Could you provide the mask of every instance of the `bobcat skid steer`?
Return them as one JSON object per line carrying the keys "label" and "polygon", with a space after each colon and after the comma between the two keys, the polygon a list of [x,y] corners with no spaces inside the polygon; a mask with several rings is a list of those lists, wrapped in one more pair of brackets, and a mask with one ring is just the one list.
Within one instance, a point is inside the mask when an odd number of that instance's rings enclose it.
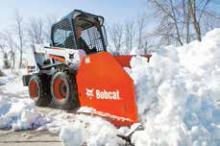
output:
{"label": "bobcat skid steer", "polygon": [[[37,70],[36,71],[23,76],[23,82],[24,86],[28,86],[30,98],[32,98],[38,106],[52,106],[57,108],[69,110],[81,107],[88,107],[88,109],[92,109],[91,114],[105,118],[117,126],[128,126],[138,121],[137,109],[135,91],[133,81],[123,68],[125,67],[129,67],[129,63],[132,56],[114,56],[106,51],[106,43],[107,45],[106,32],[103,24],[105,18],[79,10],[75,10],[52,26],[51,31],[51,44],[47,48],[36,44],[33,50]],[[150,55],[145,56],[149,59]]]}

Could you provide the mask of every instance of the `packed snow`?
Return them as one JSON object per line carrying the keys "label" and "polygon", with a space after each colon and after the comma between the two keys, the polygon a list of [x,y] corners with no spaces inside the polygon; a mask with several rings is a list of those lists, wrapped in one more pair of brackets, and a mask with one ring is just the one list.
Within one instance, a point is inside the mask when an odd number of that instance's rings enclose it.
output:
{"label": "packed snow", "polygon": [[[146,58],[139,56],[133,57],[130,63],[132,68],[124,68],[134,80],[137,96],[138,112],[140,116],[140,121],[143,127],[139,130],[133,131],[139,128],[141,124],[135,124],[130,127],[125,127],[117,128],[107,121],[98,117],[89,116],[78,114],[67,113],[63,111],[54,112],[44,115],[38,111],[30,99],[8,98],[4,95],[0,95],[0,128],[11,128],[15,130],[37,129],[42,130],[46,129],[54,133],[59,133],[60,138],[64,145],[69,146],[77,146],[81,145],[96,146],[118,146],[125,145],[126,141],[122,139],[119,135],[131,136],[131,142],[136,146],[189,146],[215,146],[220,145],[220,60],[220,29],[216,29],[206,34],[201,43],[196,41],[184,46],[175,48],[171,46],[161,49],[157,52],[153,53],[149,64]],[[24,89],[19,88],[17,84],[10,83],[0,88],[9,92],[15,88],[15,93],[24,93]],[[90,111],[91,109],[85,108],[81,108],[82,111]]]}

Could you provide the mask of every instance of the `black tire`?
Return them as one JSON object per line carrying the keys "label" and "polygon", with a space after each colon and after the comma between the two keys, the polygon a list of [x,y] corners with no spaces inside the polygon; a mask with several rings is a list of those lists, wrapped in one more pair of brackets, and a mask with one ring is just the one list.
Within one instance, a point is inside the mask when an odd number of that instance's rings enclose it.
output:
{"label": "black tire", "polygon": [[78,98],[76,82],[74,74],[69,74],[62,72],[58,72],[54,74],[52,78],[50,87],[51,91],[52,99],[51,105],[52,107],[67,110],[71,110],[75,108],[79,107],[79,102]]}
{"label": "black tire", "polygon": [[48,79],[47,75],[33,75],[30,79],[28,85],[29,90],[29,94],[30,98],[34,100],[35,104],[38,106],[48,106],[50,104],[51,100],[50,90],[47,85],[48,85],[49,81],[49,77]]}

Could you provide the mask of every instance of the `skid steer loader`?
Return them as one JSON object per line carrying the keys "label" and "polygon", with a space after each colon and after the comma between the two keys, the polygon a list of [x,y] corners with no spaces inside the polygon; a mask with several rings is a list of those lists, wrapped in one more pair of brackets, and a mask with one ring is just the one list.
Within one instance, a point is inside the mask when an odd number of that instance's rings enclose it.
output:
{"label": "skid steer loader", "polygon": [[[45,46],[35,45],[33,51],[35,61],[37,70],[36,71],[23,76],[23,82],[24,86],[28,86],[30,98],[32,98],[38,106],[51,106],[67,110],[74,109],[81,107],[88,107],[93,115],[97,115],[107,119],[117,126],[127,126],[139,121],[138,120],[136,101],[135,90],[133,81],[123,68],[125,67],[129,67],[129,63],[132,56],[116,56],[112,55],[106,51],[107,42],[105,29],[103,24],[104,22],[104,17],[77,10],[75,10],[52,26],[51,31],[51,42],[50,46]],[[145,55],[149,59],[151,55]]]}

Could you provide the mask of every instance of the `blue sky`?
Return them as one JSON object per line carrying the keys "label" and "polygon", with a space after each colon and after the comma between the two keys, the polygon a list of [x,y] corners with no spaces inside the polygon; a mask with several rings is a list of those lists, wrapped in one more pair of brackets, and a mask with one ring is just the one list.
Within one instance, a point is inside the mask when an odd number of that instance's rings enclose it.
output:
{"label": "blue sky", "polygon": [[121,20],[130,19],[134,19],[136,15],[137,16],[141,14],[148,7],[145,4],[144,0],[5,0],[0,2],[0,11],[1,9],[0,18],[0,22],[4,22],[5,23],[0,23],[0,30],[3,29],[8,26],[13,24],[14,15],[16,11],[20,11],[24,18],[28,18],[33,16],[35,17],[39,16],[40,17],[51,15],[55,15],[59,18],[65,15],[70,12],[74,9],[80,9],[97,14],[101,15],[105,17],[108,23],[117,22]]}

